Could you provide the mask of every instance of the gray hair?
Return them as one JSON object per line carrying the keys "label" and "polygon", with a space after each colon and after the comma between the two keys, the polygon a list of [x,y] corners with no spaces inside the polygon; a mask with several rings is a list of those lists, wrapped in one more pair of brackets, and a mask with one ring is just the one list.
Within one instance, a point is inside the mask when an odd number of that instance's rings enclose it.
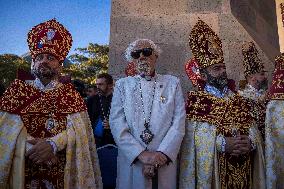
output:
{"label": "gray hair", "polygon": [[159,46],[155,44],[152,40],[146,39],[138,39],[133,42],[129,44],[125,51],[124,55],[126,59],[128,62],[132,62],[133,58],[131,57],[131,53],[137,44],[143,42],[141,43],[145,42],[144,43],[146,42],[149,43],[151,48],[153,49],[154,53],[156,56],[160,56],[160,55],[162,51]]}

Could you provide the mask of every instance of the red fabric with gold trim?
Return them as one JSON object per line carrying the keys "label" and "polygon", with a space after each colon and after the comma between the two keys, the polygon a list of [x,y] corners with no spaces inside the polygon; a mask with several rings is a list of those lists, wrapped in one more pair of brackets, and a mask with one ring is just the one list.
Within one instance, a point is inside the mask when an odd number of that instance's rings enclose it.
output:
{"label": "red fabric with gold trim", "polygon": [[[56,135],[66,130],[67,124],[67,115],[73,113],[84,111],[86,111],[86,105],[80,95],[75,89],[71,83],[67,84],[59,84],[58,88],[44,92],[39,91],[38,89],[20,80],[16,79],[6,91],[0,99],[0,110],[20,115],[28,134],[36,138],[48,138]],[[25,188],[29,188],[33,186],[37,186],[37,188],[45,188],[45,182],[48,182],[54,186],[54,188],[64,188],[64,170],[66,162],[66,153],[64,149],[63,151],[57,152],[58,162],[51,167],[44,165],[38,165],[27,159],[25,159]],[[53,118],[57,124],[55,127],[47,128],[47,122],[50,117],[51,111],[53,114]]]}
{"label": "red fabric with gold trim", "polygon": [[71,83],[66,84],[62,84],[62,86],[56,89],[46,92],[42,92],[33,86],[28,84],[23,81],[16,79],[7,89],[3,95],[0,99],[0,110],[16,114],[21,114],[28,111],[25,108],[31,107],[31,103],[36,104],[36,100],[43,97],[46,101],[41,106],[48,106],[49,99],[51,95],[56,95],[56,107],[57,111],[62,112],[69,114],[87,110],[86,109],[86,106],[82,98]]}
{"label": "red fabric with gold trim", "polygon": [[192,91],[188,93],[188,97],[186,107],[187,118],[202,122],[207,122],[216,126],[219,132],[225,134],[231,131],[232,125],[240,130],[247,131],[255,121],[255,117],[250,113],[253,112],[253,104],[248,100],[238,95],[235,95],[231,98],[227,100],[215,97],[214,96],[202,91]]}
{"label": "red fabric with gold trim", "polygon": [[54,19],[50,20],[40,24],[33,27],[28,34],[28,38],[27,40],[31,55],[33,59],[39,54],[45,53],[49,53],[53,55],[60,61],[64,61],[72,45],[72,37],[68,30],[61,24]]}
{"label": "red fabric with gold trim", "polygon": [[0,110],[19,115],[21,114],[21,110],[33,102],[41,96],[41,94],[39,90],[32,86],[27,84],[24,82],[20,80],[16,79],[7,89],[3,95],[0,99]]}
{"label": "red fabric with gold trim", "polygon": [[[42,92],[30,85],[20,80],[15,80],[0,99],[0,110],[8,112],[15,114],[20,115],[29,134],[34,137],[44,138],[53,136],[61,132],[66,129],[66,118],[68,114],[70,114],[87,110],[85,103],[80,94],[76,91],[71,83],[67,84],[61,84],[61,86],[55,89],[46,92]],[[59,125],[59,126],[53,129],[49,130],[46,127],[46,122],[50,116],[51,111],[54,115],[54,118]]]}
{"label": "red fabric with gold trim", "polygon": [[191,58],[185,65],[185,70],[187,75],[191,81],[194,87],[199,86],[200,88],[201,76],[200,72],[199,68],[200,69],[197,62],[195,58]]}
{"label": "red fabric with gold trim", "polygon": [[125,67],[125,72],[126,76],[133,76],[137,75],[137,73],[134,62],[130,62],[130,64],[129,62],[126,68]]}
{"label": "red fabric with gold trim", "polygon": [[275,58],[275,69],[273,75],[272,84],[269,91],[270,97],[270,98],[275,100],[279,99],[280,100],[284,99],[284,53]]}

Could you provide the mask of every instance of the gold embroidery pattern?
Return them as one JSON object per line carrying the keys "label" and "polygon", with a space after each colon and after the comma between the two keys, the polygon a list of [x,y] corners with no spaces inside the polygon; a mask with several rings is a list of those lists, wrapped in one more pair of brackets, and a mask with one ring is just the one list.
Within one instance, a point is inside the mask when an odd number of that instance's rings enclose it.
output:
{"label": "gold embroidery pattern", "polygon": [[45,188],[47,182],[55,188],[53,189],[59,189],[64,188],[64,170],[66,162],[66,152],[65,150],[57,153],[58,162],[57,164],[52,166],[53,167],[49,167],[46,165],[38,165],[34,164],[31,160],[27,159],[25,159],[25,187],[28,188]]}
{"label": "gold embroidery pattern", "polygon": [[226,100],[226,99],[217,98],[205,92],[201,91],[192,91],[188,93],[187,106],[186,108],[187,112],[187,119],[202,122],[207,122],[217,127],[217,133],[222,133],[226,135],[231,133],[233,127],[237,129],[242,132],[246,132],[252,125],[255,121],[253,110],[253,104],[248,100],[244,98],[239,95],[235,95]]}
{"label": "gold embroidery pattern", "polygon": [[198,21],[191,31],[190,36],[189,44],[192,52],[199,65],[201,68],[205,68],[211,65],[224,62],[222,47],[222,43],[220,39],[217,35],[204,21],[200,20],[198,20]]}
{"label": "gold embroidery pattern", "polygon": [[247,189],[251,188],[252,184],[252,159],[251,155],[248,155],[236,158],[237,157],[231,157],[227,155],[223,154],[219,154],[219,159],[218,157],[219,165],[219,173],[220,179],[221,189],[229,189],[227,188],[234,189]]}
{"label": "gold embroidery pattern", "polygon": [[242,49],[242,53],[244,58],[243,63],[245,70],[244,72],[245,76],[246,76],[264,71],[264,67],[263,64],[258,56],[258,51],[254,43],[252,42],[248,42],[244,44],[243,43]]}
{"label": "gold embroidery pattern", "polygon": [[[12,85],[8,88],[0,102],[1,104],[1,110],[9,112],[20,115],[29,134],[34,137],[39,137],[44,138],[54,136],[59,133],[66,129],[66,116],[69,114],[83,111],[87,110],[83,99],[81,98],[79,93],[75,91],[74,87],[70,84],[62,85],[54,90],[50,90],[46,92],[41,92],[37,89],[31,85],[27,84],[23,81],[19,80],[15,80]],[[55,119],[58,124],[58,127],[55,127],[49,131],[45,128],[47,119],[48,119],[50,113],[53,113]]]}
{"label": "gold embroidery pattern", "polygon": [[270,93],[270,98],[274,100],[283,100],[284,98],[284,62],[284,53],[282,53],[282,54],[276,57],[275,60],[275,69],[273,74],[272,85],[271,85],[269,93]]}
{"label": "gold embroidery pattern", "polygon": [[[27,40],[31,54],[32,58],[34,59],[38,54],[45,53],[50,53],[57,57],[59,61],[64,61],[64,60],[68,53],[72,45],[72,37],[68,30],[61,24],[54,19],[41,23],[33,27],[28,34],[28,38]],[[49,35],[53,33],[53,36]]]}
{"label": "gold embroidery pattern", "polygon": [[18,114],[20,113],[20,109],[24,106],[28,105],[30,103],[35,99],[33,98],[38,98],[40,95],[40,91],[30,85],[28,85],[24,82],[20,80],[16,79],[5,92],[1,98],[0,99],[0,109],[7,112]]}

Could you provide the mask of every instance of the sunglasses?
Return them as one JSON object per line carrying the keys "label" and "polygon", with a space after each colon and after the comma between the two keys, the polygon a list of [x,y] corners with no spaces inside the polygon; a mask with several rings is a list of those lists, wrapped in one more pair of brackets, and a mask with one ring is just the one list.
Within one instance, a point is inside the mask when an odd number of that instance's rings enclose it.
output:
{"label": "sunglasses", "polygon": [[142,56],[148,57],[152,55],[153,51],[153,49],[151,48],[142,48],[144,49],[139,49],[131,52],[131,57],[135,59],[138,59],[139,58],[141,53],[144,55]]}

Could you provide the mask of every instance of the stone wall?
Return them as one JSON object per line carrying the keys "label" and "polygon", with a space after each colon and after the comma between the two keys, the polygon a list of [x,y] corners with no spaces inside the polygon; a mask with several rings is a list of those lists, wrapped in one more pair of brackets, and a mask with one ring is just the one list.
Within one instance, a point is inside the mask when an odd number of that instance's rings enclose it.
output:
{"label": "stone wall", "polygon": [[[275,6],[273,10],[273,4],[268,4],[273,0],[249,0],[251,8],[255,8],[255,22],[247,15],[251,12],[246,10],[247,6],[242,2],[249,1],[247,0],[114,0],[112,4],[110,45],[110,62],[109,73],[113,75],[115,79],[125,77],[124,70],[127,64],[123,57],[123,52],[129,43],[139,38],[147,38],[152,40],[160,46],[163,51],[158,60],[157,69],[158,73],[175,75],[181,79],[184,92],[192,89],[191,83],[188,79],[185,72],[184,67],[185,62],[192,57],[188,42],[190,31],[199,18],[205,21],[219,35],[222,40],[223,44],[224,57],[229,77],[237,81],[244,79],[242,61],[241,46],[244,41],[255,41],[260,52],[260,57],[264,61],[266,69],[271,73],[273,69],[273,58],[279,51],[276,21]],[[264,7],[261,6],[269,7],[269,13],[262,13]]]}

